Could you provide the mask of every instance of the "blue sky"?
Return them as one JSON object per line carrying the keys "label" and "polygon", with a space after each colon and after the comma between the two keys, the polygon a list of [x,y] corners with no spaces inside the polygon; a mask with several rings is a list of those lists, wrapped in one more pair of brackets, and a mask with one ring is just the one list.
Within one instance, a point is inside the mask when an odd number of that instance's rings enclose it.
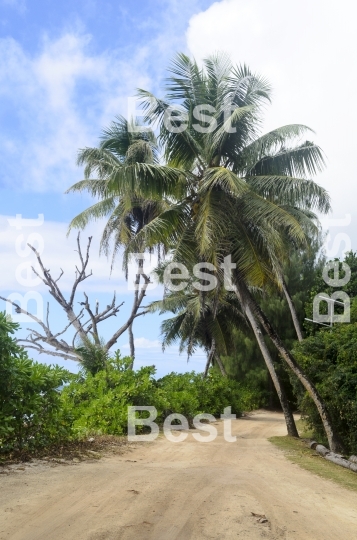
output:
{"label": "blue sky", "polygon": [[[159,94],[166,67],[175,52],[183,50],[199,59],[218,50],[227,51],[235,62],[245,62],[269,78],[274,88],[274,100],[266,115],[265,130],[289,123],[305,123],[316,130],[315,139],[327,153],[328,167],[317,179],[331,194],[334,212],[330,217],[341,221],[338,226],[325,222],[325,228],[331,231],[326,247],[331,257],[347,247],[356,248],[357,238],[355,232],[357,185],[355,177],[355,127],[357,115],[354,99],[357,77],[355,54],[354,3],[343,0],[337,5],[323,1],[247,0],[190,0],[103,1],[51,2],[24,0],[0,0],[0,291],[3,296],[23,289],[16,280],[16,269],[23,261],[14,248],[18,232],[10,228],[6,217],[20,214],[29,219],[43,213],[46,221],[41,230],[45,241],[43,257],[54,271],[65,264],[67,285],[75,262],[74,235],[67,239],[65,234],[68,221],[91,202],[86,196],[65,195],[64,191],[82,176],[75,163],[77,148],[95,145],[101,130],[119,113],[126,115],[127,97],[133,96],[137,87],[143,87]],[[157,364],[159,375],[171,370],[202,369],[204,359],[201,353],[187,364],[184,356],[179,357],[175,348],[162,355],[159,345],[159,321],[157,317],[148,317],[136,324],[135,335],[138,340],[137,365]],[[96,224],[88,232],[94,235],[93,262],[95,269],[91,294],[105,303],[115,286],[125,300],[122,317],[129,308],[131,300],[119,271],[109,279],[109,266],[104,258],[98,259],[98,244],[102,224]],[[55,324],[60,324],[61,313],[54,305],[52,309]],[[127,340],[124,336],[119,345],[125,353]],[[37,288],[47,301],[45,289]],[[105,332],[109,333],[114,328],[109,325]]]}
{"label": "blue sky", "polygon": [[[167,64],[176,50],[186,49],[185,32],[190,16],[211,4],[206,1],[181,2],[154,1],[138,2],[35,2],[1,2],[0,75],[1,160],[0,193],[0,229],[3,235],[0,248],[3,254],[0,288],[3,296],[19,291],[24,295],[29,289],[21,286],[14,277],[16,269],[23,261],[17,254],[14,245],[19,232],[10,228],[5,217],[21,214],[26,218],[36,218],[40,213],[45,215],[44,227],[23,229],[25,235],[40,231],[45,240],[43,257],[55,274],[63,263],[63,258],[67,259],[66,276],[72,276],[74,269],[74,235],[66,240],[66,226],[73,217],[92,201],[84,196],[64,195],[65,189],[81,178],[81,171],[74,165],[78,147],[96,144],[101,129],[118,113],[125,114],[126,98],[134,94],[139,85],[158,91]],[[205,359],[201,353],[187,364],[185,355],[179,356],[175,347],[162,354],[159,339],[159,316],[145,316],[145,323],[138,319],[135,330],[137,345],[137,365],[156,364],[160,375],[171,370],[201,369]],[[118,270],[116,276],[109,276],[109,264],[105,258],[98,259],[98,242],[94,242],[92,261],[97,265],[92,284],[87,284],[92,298],[106,304],[115,289],[125,303],[117,320],[109,321],[103,329],[104,336],[109,336],[124,319],[131,307],[131,293],[127,292],[123,277]],[[63,315],[44,288],[36,285],[33,289],[40,291],[45,303],[50,300],[52,325],[58,329],[66,324]],[[84,240],[91,232],[98,241],[101,231],[100,224],[83,234]],[[75,369],[72,363],[39,356],[42,361],[54,361]],[[128,352],[126,335],[118,342],[123,354]],[[69,278],[64,287],[69,290]],[[22,324],[32,329],[36,325]]]}

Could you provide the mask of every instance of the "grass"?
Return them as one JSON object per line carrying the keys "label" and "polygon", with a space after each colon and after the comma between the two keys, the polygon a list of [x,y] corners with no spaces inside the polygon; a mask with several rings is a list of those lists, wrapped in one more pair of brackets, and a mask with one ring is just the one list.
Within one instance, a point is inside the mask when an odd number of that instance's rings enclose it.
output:
{"label": "grass", "polygon": [[[268,440],[285,453],[287,459],[307,470],[323,478],[333,481],[341,486],[357,492],[357,473],[343,468],[328,461],[307,446],[305,441],[286,436],[280,437],[274,436]],[[299,431],[303,427],[301,423],[298,427]],[[306,436],[306,431],[301,435]]]}
{"label": "grass", "polygon": [[[309,429],[306,423],[303,419],[300,419],[295,421],[298,431],[301,438],[309,439],[313,439],[314,437],[313,431]],[[324,442],[319,439],[319,443],[320,441],[322,445]]]}

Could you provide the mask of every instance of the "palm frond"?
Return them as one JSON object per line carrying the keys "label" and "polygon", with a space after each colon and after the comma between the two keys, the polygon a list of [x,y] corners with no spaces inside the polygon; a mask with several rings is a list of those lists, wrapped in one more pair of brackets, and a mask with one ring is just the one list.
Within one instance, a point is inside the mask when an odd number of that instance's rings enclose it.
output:
{"label": "palm frond", "polygon": [[266,176],[252,176],[247,178],[247,182],[252,189],[261,196],[267,199],[275,202],[281,205],[290,205],[308,209],[314,209],[325,214],[331,210],[330,198],[326,190],[313,181],[301,178],[294,178],[287,176],[280,176],[268,175]]}
{"label": "palm frond", "polygon": [[268,155],[260,159],[249,169],[248,174],[253,176],[272,175],[284,175],[294,177],[308,178],[322,171],[325,166],[325,162],[323,154],[320,147],[308,141],[294,148],[283,148],[274,154]]}
{"label": "palm frond", "polygon": [[107,216],[111,212],[112,212],[116,205],[117,197],[110,197],[98,202],[90,207],[79,214],[69,223],[68,235],[72,228],[82,229],[86,227],[90,221],[102,219],[102,218]]}

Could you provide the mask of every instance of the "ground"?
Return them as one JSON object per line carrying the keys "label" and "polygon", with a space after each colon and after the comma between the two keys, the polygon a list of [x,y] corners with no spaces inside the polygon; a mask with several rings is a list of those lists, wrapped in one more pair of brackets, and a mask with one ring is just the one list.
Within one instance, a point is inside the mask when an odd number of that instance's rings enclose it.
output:
{"label": "ground", "polygon": [[222,422],[216,422],[220,434],[215,441],[206,444],[194,441],[191,432],[184,443],[172,443],[161,437],[154,442],[137,444],[122,454],[108,455],[100,460],[57,465],[17,466],[12,473],[0,475],[0,540],[123,540],[129,539],[148,540],[224,539],[353,540],[357,539],[357,493],[315,475],[290,462],[283,453],[268,441],[268,437],[287,434],[282,414],[277,413],[259,412],[233,422],[233,434],[238,435],[235,443],[227,443],[223,437]]}

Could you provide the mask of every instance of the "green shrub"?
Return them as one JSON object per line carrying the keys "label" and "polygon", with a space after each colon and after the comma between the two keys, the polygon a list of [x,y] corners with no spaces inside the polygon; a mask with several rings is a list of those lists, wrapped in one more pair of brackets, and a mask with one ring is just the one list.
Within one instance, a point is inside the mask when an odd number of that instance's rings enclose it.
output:
{"label": "green shrub", "polygon": [[93,431],[103,433],[120,435],[125,433],[127,425],[127,407],[131,405],[152,404],[153,400],[153,395],[156,391],[154,376],[154,367],[144,367],[136,371],[129,369],[131,357],[120,358],[120,353],[116,352],[114,358],[109,358],[105,369],[101,370],[94,374],[88,371],[79,373],[63,391],[62,396],[64,407],[72,411],[74,418],[74,430],[79,435]]}
{"label": "green shrub", "polygon": [[199,373],[192,372],[183,374],[171,373],[160,379],[155,380],[155,368],[151,366],[134,370],[130,369],[131,357],[121,358],[117,351],[112,358],[107,358],[105,363],[87,362],[79,374],[73,375],[58,366],[49,366],[32,361],[22,347],[18,346],[12,335],[19,326],[7,320],[4,314],[0,313],[0,452],[7,453],[16,450],[31,450],[63,442],[74,437],[81,437],[91,432],[121,435],[127,432],[128,406],[155,406],[158,413],[156,421],[161,424],[170,413],[182,413],[191,424],[193,417],[200,413],[209,413],[218,418],[226,406],[231,406],[232,412],[239,416],[242,410],[248,410],[258,407],[260,397],[258,392],[240,386],[236,381],[224,378],[215,369],[211,369],[206,379]]}
{"label": "green shrub", "polygon": [[[347,451],[351,453],[357,453],[357,323],[336,325],[331,329],[324,329],[295,346],[293,353],[298,361],[320,392],[332,417],[333,422],[339,432]],[[309,424],[321,441],[324,437],[324,432],[319,415],[311,400],[295,380],[295,385],[299,398],[300,408],[306,417]]]}
{"label": "green shrub", "polygon": [[7,320],[4,313],[0,313],[0,452],[7,453],[13,450],[31,449],[50,445],[66,439],[70,437],[72,420],[70,412],[63,406],[58,388],[70,379],[70,373],[58,366],[52,367],[32,361],[22,347],[18,346],[15,339],[10,336],[17,330],[18,325]]}
{"label": "green shrub", "polygon": [[225,407],[231,406],[233,413],[240,415],[241,411],[254,408],[260,397],[253,392],[243,388],[235,381],[224,378],[213,369],[204,380],[201,374],[193,372],[181,374],[171,373],[156,381],[154,367],[144,367],[138,370],[130,370],[131,357],[121,358],[118,351],[114,357],[108,360],[106,368],[94,374],[87,372],[78,374],[62,392],[63,405],[74,414],[74,430],[79,434],[94,432],[119,435],[127,432],[128,406],[154,406],[158,413],[156,423],[162,423],[170,413],[182,413],[191,423],[194,416],[200,413],[210,413],[218,418]]}
{"label": "green shrub", "polygon": [[[225,407],[231,406],[233,414],[241,415],[242,410],[254,408],[254,399],[251,399],[254,393],[242,388],[237,381],[222,377],[216,369],[211,369],[207,378],[203,379],[202,374],[193,372],[181,374],[173,373],[167,375],[157,381],[158,388],[162,390],[166,405],[162,413],[164,417],[175,412],[181,413],[191,421],[196,414],[203,413],[208,413],[218,417],[222,414]],[[255,402],[258,398],[255,394]]]}

